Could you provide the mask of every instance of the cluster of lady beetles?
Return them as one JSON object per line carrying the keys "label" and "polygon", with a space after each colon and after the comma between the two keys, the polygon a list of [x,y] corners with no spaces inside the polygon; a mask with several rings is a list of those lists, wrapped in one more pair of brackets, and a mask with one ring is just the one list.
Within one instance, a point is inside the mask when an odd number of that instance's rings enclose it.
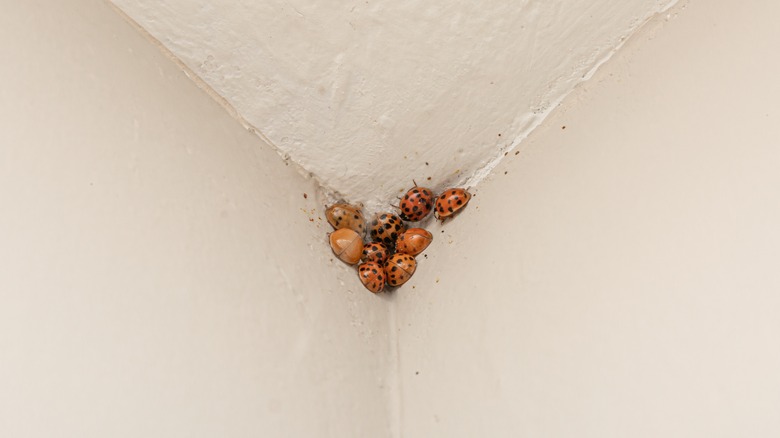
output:
{"label": "cluster of lady beetles", "polygon": [[447,189],[437,198],[430,189],[415,185],[400,200],[398,214],[388,212],[378,213],[370,223],[369,232],[371,241],[365,245],[363,239],[366,233],[366,222],[359,207],[341,203],[330,206],[326,211],[327,220],[336,230],[329,235],[331,248],[338,258],[347,264],[354,265],[360,263],[357,268],[360,280],[369,291],[376,293],[383,291],[386,285],[394,287],[401,286],[409,280],[416,270],[417,264],[415,257],[424,251],[432,241],[433,235],[423,228],[407,228],[406,222],[420,222],[433,211],[436,218],[443,221],[458,212],[469,202],[471,195],[467,190],[459,188]]}

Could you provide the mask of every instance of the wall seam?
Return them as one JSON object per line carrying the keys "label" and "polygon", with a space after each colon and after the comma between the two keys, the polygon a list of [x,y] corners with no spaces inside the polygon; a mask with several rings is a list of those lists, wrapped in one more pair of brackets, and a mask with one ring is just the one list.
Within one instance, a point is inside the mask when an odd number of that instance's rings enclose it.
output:
{"label": "wall seam", "polygon": [[400,331],[397,315],[397,309],[398,305],[395,300],[389,301],[388,312],[388,323],[389,359],[388,368],[386,372],[389,389],[388,394],[388,419],[390,426],[390,436],[394,438],[402,438],[402,433],[403,416],[402,395],[403,389],[401,375],[400,336],[398,332]]}

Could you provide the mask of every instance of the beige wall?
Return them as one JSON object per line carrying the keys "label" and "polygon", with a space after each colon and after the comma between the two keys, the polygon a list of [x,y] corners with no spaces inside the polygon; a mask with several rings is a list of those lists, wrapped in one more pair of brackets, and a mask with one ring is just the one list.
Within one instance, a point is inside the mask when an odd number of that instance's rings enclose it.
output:
{"label": "beige wall", "polygon": [[83,436],[402,436],[406,437],[539,436],[551,437],[770,436],[780,435],[780,362],[779,233],[780,93],[776,52],[778,6],[770,2],[687,2],[645,28],[608,64],[474,190],[476,196],[461,217],[431,229],[437,236],[411,282],[393,294],[374,298],[340,263],[331,263],[317,188],[242,127],[102,1],[78,0],[67,4],[19,2],[0,15],[0,47],[6,67],[0,70],[0,360],[0,434],[14,437]]}
{"label": "beige wall", "polygon": [[399,290],[396,310],[400,332],[402,432],[405,437],[723,437],[780,435],[780,317],[780,171],[780,61],[777,55],[779,6],[769,1],[690,2],[641,32],[570,99],[476,191],[476,196],[462,216],[443,226],[414,279],[415,290]]}
{"label": "beige wall", "polygon": [[0,48],[5,66],[0,70],[0,376],[0,435],[6,437],[389,436],[387,361],[387,301],[368,295],[345,268],[332,262],[323,224],[318,218],[316,188],[232,118],[102,0],[79,0],[67,2],[17,2],[0,15]]}

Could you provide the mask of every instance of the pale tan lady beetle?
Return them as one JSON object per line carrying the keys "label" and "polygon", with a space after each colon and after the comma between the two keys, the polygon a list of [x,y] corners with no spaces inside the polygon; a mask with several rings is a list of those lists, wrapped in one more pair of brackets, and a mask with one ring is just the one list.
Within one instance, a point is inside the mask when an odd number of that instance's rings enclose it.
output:
{"label": "pale tan lady beetle", "polygon": [[366,226],[366,222],[359,208],[348,204],[341,203],[330,206],[326,211],[326,217],[329,223],[336,229],[348,228],[357,232],[361,237],[365,234]]}

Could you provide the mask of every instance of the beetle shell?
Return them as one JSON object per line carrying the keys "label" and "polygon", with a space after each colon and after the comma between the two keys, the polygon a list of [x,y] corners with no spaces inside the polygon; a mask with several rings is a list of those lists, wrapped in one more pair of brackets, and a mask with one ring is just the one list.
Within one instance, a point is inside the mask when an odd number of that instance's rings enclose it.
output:
{"label": "beetle shell", "polygon": [[443,219],[452,215],[464,207],[469,201],[471,197],[470,193],[464,189],[458,188],[451,188],[446,190],[436,199],[435,210],[435,214],[439,219]]}
{"label": "beetle shell", "polygon": [[413,256],[406,254],[395,254],[387,260],[384,266],[387,284],[394,286],[398,286],[402,285],[410,279],[416,270],[416,261]]}
{"label": "beetle shell", "polygon": [[348,264],[353,265],[359,262],[362,254],[363,246],[363,241],[359,234],[355,231],[348,228],[342,228],[331,233],[329,237],[331,248],[338,258]]}
{"label": "beetle shell", "polygon": [[406,231],[406,227],[400,217],[391,213],[380,213],[375,216],[371,223],[370,234],[373,241],[381,241],[388,248],[393,248],[398,237],[402,233]]}
{"label": "beetle shell", "polygon": [[400,201],[399,206],[401,211],[400,216],[402,219],[413,222],[418,222],[427,216],[430,212],[434,204],[435,197],[432,191],[427,188],[415,186],[406,193]]}
{"label": "beetle shell", "polygon": [[396,252],[415,256],[423,252],[429,245],[432,241],[433,235],[426,230],[421,228],[410,228],[399,236],[396,243]]}
{"label": "beetle shell", "polygon": [[380,263],[374,262],[366,262],[358,265],[358,276],[365,287],[370,291],[374,293],[378,293],[382,291],[385,285],[385,279],[386,275]]}
{"label": "beetle shell", "polygon": [[361,236],[365,235],[366,223],[364,217],[359,208],[351,205],[341,203],[343,204],[335,204],[329,207],[326,211],[326,217],[328,221],[336,230],[346,228],[354,230]]}
{"label": "beetle shell", "polygon": [[364,245],[362,253],[362,260],[366,262],[376,262],[382,265],[386,260],[389,254],[387,247],[381,242],[371,242]]}

